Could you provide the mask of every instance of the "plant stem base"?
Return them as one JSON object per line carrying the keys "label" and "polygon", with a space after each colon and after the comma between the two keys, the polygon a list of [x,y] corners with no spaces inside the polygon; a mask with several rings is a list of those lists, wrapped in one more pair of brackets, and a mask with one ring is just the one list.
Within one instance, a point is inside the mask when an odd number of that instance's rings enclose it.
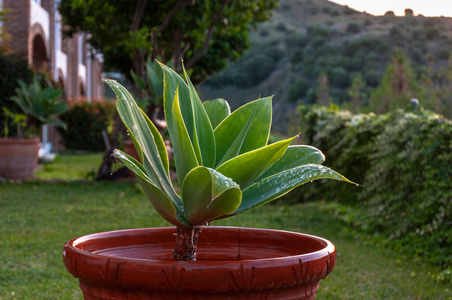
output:
{"label": "plant stem base", "polygon": [[177,228],[177,232],[176,241],[175,247],[173,251],[173,258],[177,261],[196,261],[196,247],[198,239],[198,236],[201,230],[200,227],[192,227],[188,228]]}

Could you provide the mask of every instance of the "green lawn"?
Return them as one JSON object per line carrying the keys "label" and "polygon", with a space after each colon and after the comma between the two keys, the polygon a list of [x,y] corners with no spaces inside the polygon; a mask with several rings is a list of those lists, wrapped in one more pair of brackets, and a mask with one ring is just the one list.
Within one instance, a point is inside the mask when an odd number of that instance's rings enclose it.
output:
{"label": "green lawn", "polygon": [[[169,225],[157,215],[134,182],[107,183],[91,182],[49,182],[31,181],[21,184],[0,183],[0,299],[82,299],[77,282],[65,269],[61,257],[61,251],[65,242],[74,237],[95,232],[130,228],[164,226]],[[321,282],[318,299],[452,299],[452,292],[449,286],[436,283],[429,274],[433,274],[438,271],[433,266],[419,262],[415,262],[394,251],[378,250],[364,240],[356,240],[342,233],[346,225],[331,213],[323,202],[293,205],[284,205],[283,201],[278,200],[277,205],[268,205],[248,213],[218,222],[214,225],[226,225],[283,229],[319,235],[331,240],[337,246],[338,256],[336,267],[327,279]]]}
{"label": "green lawn", "polygon": [[94,178],[102,160],[102,153],[91,153],[80,155],[72,154],[59,154],[52,163],[40,163],[37,168],[34,175],[36,177],[45,180],[55,179],[68,181],[89,179]]}

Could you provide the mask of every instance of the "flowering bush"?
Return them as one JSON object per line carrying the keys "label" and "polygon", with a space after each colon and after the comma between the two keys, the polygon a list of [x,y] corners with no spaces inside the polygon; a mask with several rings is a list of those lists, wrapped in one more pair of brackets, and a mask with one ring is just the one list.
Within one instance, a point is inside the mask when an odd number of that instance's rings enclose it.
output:
{"label": "flowering bush", "polygon": [[59,130],[65,147],[69,149],[92,151],[100,151],[105,149],[102,133],[103,129],[108,133],[110,129],[115,110],[114,101],[96,100],[89,104],[85,98],[68,99],[69,111],[60,116],[60,119],[67,124],[67,130]]}

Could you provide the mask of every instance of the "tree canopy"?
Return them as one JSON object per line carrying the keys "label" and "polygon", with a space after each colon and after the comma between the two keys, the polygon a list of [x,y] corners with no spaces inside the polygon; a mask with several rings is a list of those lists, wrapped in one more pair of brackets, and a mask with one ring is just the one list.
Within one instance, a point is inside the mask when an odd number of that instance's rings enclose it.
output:
{"label": "tree canopy", "polygon": [[249,45],[249,32],[257,23],[268,19],[272,11],[278,4],[280,0],[213,0],[207,1],[185,0],[89,0],[85,1],[75,0],[61,0],[59,10],[62,15],[66,33],[70,36],[79,31],[89,32],[89,42],[93,48],[103,53],[106,67],[116,70],[128,75],[131,68],[139,75],[143,73],[145,59],[149,54],[153,58],[160,56],[164,63],[172,59],[176,69],[180,70],[182,57],[187,70],[193,68],[192,79],[197,82],[203,79],[210,74],[225,67],[227,61],[237,59]]}

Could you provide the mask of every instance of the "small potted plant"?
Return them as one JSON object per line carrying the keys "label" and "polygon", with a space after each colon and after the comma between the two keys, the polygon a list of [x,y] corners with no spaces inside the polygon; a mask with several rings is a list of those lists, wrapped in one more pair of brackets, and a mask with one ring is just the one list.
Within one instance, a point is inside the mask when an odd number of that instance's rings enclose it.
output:
{"label": "small potted plant", "polygon": [[63,122],[54,118],[68,109],[65,103],[59,99],[64,91],[50,86],[43,88],[36,73],[30,86],[21,80],[17,80],[20,87],[16,88],[16,94],[10,98],[22,111],[22,114],[14,114],[4,108],[5,116],[10,116],[17,125],[17,138],[8,138],[8,127],[4,128],[5,136],[0,139],[0,177],[12,180],[23,180],[32,176],[38,160],[39,144],[40,140],[39,137],[42,125],[49,124],[65,127]]}
{"label": "small potted plant", "polygon": [[66,268],[78,279],[85,299],[314,299],[320,281],[330,273],[336,261],[335,246],[325,239],[299,233],[263,229],[205,226],[218,219],[234,216],[272,201],[300,185],[318,179],[333,179],[351,182],[331,169],[321,165],[325,157],[320,151],[310,146],[290,145],[294,137],[268,145],[272,110],[271,97],[258,99],[243,106],[231,113],[227,102],[221,99],[201,102],[184,69],[185,80],[166,65],[162,65],[164,80],[164,107],[181,193],[177,193],[170,179],[168,156],[163,140],[155,126],[137,105],[128,91],[114,80],[103,79],[117,95],[117,109],[137,150],[141,162],[116,149],[111,156],[133,171],[147,196],[158,213],[174,227],[137,229],[98,233],[73,239],[64,245],[63,256]]}

